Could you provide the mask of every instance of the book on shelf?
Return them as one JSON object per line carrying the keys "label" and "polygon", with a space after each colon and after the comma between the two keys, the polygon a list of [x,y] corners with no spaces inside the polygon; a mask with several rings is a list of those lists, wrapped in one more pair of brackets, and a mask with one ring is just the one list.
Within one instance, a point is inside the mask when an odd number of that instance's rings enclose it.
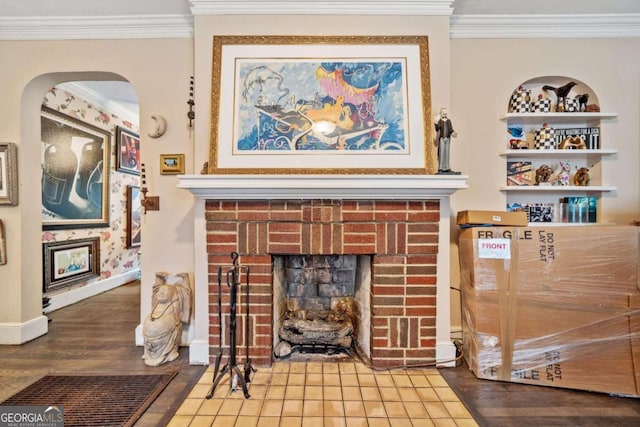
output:
{"label": "book on shelf", "polygon": [[507,186],[526,186],[533,185],[534,175],[532,166],[532,162],[528,161],[507,161]]}
{"label": "book on shelf", "polygon": [[555,203],[513,203],[511,204],[507,204],[507,211],[512,212],[521,211],[526,213],[528,222],[533,223],[550,222],[554,222],[556,211]]}

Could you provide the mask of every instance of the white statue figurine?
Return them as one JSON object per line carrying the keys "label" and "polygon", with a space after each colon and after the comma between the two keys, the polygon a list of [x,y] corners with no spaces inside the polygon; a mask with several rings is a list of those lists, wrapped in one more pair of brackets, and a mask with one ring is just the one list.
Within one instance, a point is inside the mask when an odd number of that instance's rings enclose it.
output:
{"label": "white statue figurine", "polygon": [[181,342],[182,324],[189,322],[191,303],[191,292],[190,279],[188,273],[182,273],[172,276],[164,272],[158,272],[156,276],[156,280],[153,286],[152,309],[143,324],[144,350],[143,358],[147,366],[155,366],[175,360],[178,356],[178,348]]}

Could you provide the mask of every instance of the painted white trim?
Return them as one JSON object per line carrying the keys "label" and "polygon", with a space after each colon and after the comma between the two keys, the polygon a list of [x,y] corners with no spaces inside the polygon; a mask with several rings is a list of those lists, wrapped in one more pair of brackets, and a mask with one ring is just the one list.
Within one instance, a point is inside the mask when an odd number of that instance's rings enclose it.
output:
{"label": "painted white trim", "polygon": [[168,38],[194,38],[193,17],[186,15],[140,15],[138,16],[70,16],[48,17],[0,17],[0,40],[60,40],[83,39],[145,39]]}
{"label": "painted white trim", "polygon": [[640,14],[598,14],[570,15],[452,15],[450,28],[451,38],[479,39],[484,38],[603,38],[620,37],[625,38],[640,37]]}
{"label": "painted white trim", "polygon": [[139,114],[125,107],[121,104],[105,97],[101,94],[89,88],[78,82],[68,82],[57,85],[57,87],[69,92],[84,100],[89,102],[100,108],[112,113],[122,119],[127,120],[133,123],[139,123]]}
{"label": "painted white trim", "polygon": [[134,269],[125,273],[77,288],[49,296],[50,300],[50,305],[42,311],[49,313],[56,310],[83,300],[92,296],[94,296],[122,285],[140,277],[140,269]]}
{"label": "painted white trim", "polygon": [[451,15],[453,9],[451,5],[454,0],[398,0],[390,2],[386,0],[326,0],[322,1],[304,0],[281,0],[277,1],[267,0],[191,0],[191,11],[193,15],[272,15],[276,14],[285,15],[416,15]]}
{"label": "painted white trim", "polygon": [[412,200],[438,198],[451,195],[457,190],[467,188],[467,176],[463,175],[234,175],[178,175],[178,188],[186,189],[199,198],[212,199],[339,199],[393,199],[406,198]]}
{"label": "painted white trim", "polygon": [[5,345],[18,345],[30,341],[47,333],[48,329],[48,318],[42,315],[22,323],[12,322],[0,323],[0,344]]}

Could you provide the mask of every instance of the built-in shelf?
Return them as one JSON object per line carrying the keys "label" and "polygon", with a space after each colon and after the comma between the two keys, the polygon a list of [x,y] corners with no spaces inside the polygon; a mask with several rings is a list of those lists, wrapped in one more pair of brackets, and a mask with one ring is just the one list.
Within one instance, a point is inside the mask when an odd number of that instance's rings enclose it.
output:
{"label": "built-in shelf", "polygon": [[546,156],[555,157],[574,157],[594,155],[611,155],[619,153],[617,149],[513,149],[511,150],[505,150],[499,153],[500,156],[515,157],[542,157]]}
{"label": "built-in shelf", "polygon": [[501,186],[499,191],[514,192],[550,192],[563,193],[574,192],[578,193],[599,192],[606,192],[617,191],[617,187],[611,186],[562,186],[558,185],[538,186],[529,185],[527,186]]}
{"label": "built-in shelf", "polygon": [[510,113],[500,116],[500,120],[512,123],[534,124],[538,124],[542,122],[563,123],[569,124],[603,120],[604,119],[611,119],[617,117],[617,113],[610,112],[582,113],[560,113],[551,112],[547,113]]}

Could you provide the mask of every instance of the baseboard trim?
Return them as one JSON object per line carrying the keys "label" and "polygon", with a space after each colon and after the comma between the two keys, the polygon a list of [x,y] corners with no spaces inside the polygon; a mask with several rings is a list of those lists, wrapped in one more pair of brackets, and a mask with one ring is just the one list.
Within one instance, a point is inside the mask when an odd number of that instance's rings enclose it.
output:
{"label": "baseboard trim", "polygon": [[46,314],[59,309],[115,288],[136,279],[140,278],[140,269],[134,269],[122,274],[102,280],[74,289],[49,296],[50,300],[50,305],[42,311]]}
{"label": "baseboard trim", "polygon": [[47,333],[48,327],[48,318],[43,315],[22,323],[12,322],[0,323],[0,345],[18,345],[30,341]]}

